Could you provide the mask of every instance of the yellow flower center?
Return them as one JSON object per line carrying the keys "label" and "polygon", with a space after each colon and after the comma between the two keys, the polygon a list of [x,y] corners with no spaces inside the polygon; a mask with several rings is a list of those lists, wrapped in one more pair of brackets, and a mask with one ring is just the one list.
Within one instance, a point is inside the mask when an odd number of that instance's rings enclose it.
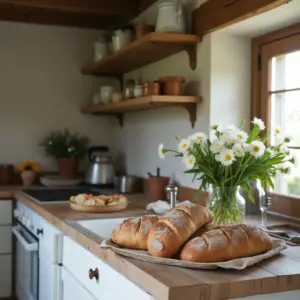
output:
{"label": "yellow flower center", "polygon": [[185,149],[189,146],[187,145],[189,144],[185,143],[182,145],[183,149]]}
{"label": "yellow flower center", "polygon": [[257,146],[254,146],[253,149],[254,152],[259,152],[260,150],[261,149]]}
{"label": "yellow flower center", "polygon": [[201,141],[202,140],[202,136],[197,136],[197,140]]}
{"label": "yellow flower center", "polygon": [[280,135],[279,134],[281,133],[280,129],[276,129],[276,134]]}
{"label": "yellow flower center", "polygon": [[227,154],[225,157],[226,162],[227,161],[230,161],[232,158],[230,154]]}
{"label": "yellow flower center", "polygon": [[238,134],[238,139],[242,139],[242,135]]}
{"label": "yellow flower center", "polygon": [[193,159],[191,157],[188,161],[188,162],[191,166],[193,163]]}

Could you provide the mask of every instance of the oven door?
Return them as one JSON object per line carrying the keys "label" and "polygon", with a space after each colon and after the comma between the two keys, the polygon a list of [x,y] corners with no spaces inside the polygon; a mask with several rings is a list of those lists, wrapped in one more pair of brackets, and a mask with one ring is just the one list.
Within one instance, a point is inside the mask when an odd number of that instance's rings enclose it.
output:
{"label": "oven door", "polygon": [[19,224],[12,229],[13,233],[16,238],[16,283],[16,291],[18,300],[38,300],[38,288],[39,268],[38,247],[39,249],[38,241],[26,228]]}

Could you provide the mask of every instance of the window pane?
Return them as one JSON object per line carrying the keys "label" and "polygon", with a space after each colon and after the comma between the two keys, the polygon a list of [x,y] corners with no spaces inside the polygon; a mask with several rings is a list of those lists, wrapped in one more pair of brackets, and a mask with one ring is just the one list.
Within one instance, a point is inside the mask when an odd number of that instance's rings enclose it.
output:
{"label": "window pane", "polygon": [[[295,91],[291,92],[273,94],[271,97],[271,126],[273,129],[275,125],[281,126],[282,130],[288,134],[292,135],[293,139],[292,143],[289,144],[289,146],[300,146],[300,91]],[[275,143],[274,134],[272,134],[271,143],[273,144]]]}
{"label": "window pane", "polygon": [[[283,194],[291,195],[300,197],[300,167],[296,166],[292,171],[290,175],[286,175],[281,178],[280,181],[279,188],[279,192]],[[300,150],[291,150],[292,154],[296,156],[296,160],[300,162]]]}
{"label": "window pane", "polygon": [[271,72],[271,91],[282,90],[292,89],[296,88],[300,88],[300,51],[296,51],[285,55],[281,55],[273,58],[271,66],[272,71]]}

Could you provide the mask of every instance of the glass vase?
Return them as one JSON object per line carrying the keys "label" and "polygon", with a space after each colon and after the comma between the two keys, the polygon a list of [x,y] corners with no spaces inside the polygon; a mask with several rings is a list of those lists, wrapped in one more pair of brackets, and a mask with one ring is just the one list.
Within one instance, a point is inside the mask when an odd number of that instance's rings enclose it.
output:
{"label": "glass vase", "polygon": [[215,217],[213,222],[218,225],[222,225],[236,223],[243,223],[245,216],[245,211],[246,203],[244,197],[240,193],[240,188],[236,186],[237,187],[227,187],[213,186],[207,204],[208,208],[213,212]]}

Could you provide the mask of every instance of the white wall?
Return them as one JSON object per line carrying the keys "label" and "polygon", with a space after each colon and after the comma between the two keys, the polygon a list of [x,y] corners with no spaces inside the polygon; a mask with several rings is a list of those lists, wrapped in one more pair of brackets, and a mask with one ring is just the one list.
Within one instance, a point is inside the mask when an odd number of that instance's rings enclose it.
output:
{"label": "white wall", "polygon": [[211,83],[210,106],[210,123],[225,125],[233,124],[238,126],[244,118],[249,125],[250,112],[251,90],[250,84],[251,82],[251,39],[247,37],[233,35],[220,32],[216,32],[212,34],[211,42],[211,68],[210,79]]}
{"label": "white wall", "polygon": [[17,164],[26,159],[33,159],[39,162],[43,168],[52,170],[57,167],[52,159],[46,158],[42,150],[38,145],[41,138],[50,130],[68,128],[72,131],[77,131],[88,135],[94,144],[106,144],[111,147],[115,148],[115,132],[116,124],[115,120],[94,116],[85,116],[80,113],[80,107],[89,102],[93,92],[99,89],[100,80],[89,76],[82,76],[79,70],[85,63],[91,61],[93,54],[92,42],[98,37],[98,32],[94,30],[87,30],[49,26],[42,26],[14,23],[0,22],[0,134],[1,145],[0,156],[0,162]]}

